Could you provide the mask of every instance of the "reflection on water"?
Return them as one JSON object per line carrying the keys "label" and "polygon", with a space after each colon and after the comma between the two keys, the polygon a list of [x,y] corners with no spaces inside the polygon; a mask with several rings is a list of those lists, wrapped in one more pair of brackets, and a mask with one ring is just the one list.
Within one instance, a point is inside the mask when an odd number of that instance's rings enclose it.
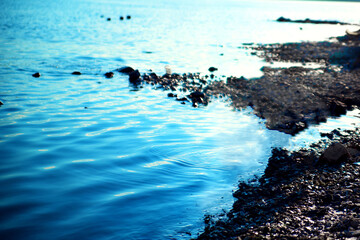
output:
{"label": "reflection on water", "polygon": [[[206,75],[210,65],[219,68],[218,75],[255,76],[263,64],[260,60],[238,47],[247,42],[277,42],[308,39],[319,40],[344,31],[344,26],[305,26],[301,32],[298,24],[283,24],[281,29],[273,20],[281,16],[296,18],[329,18],[336,15],[340,21],[351,22],[358,21],[355,3],[276,2],[260,1],[187,1],[105,1],[91,0],[73,1],[0,1],[0,100],[5,103],[0,108],[0,239],[187,239],[202,227],[204,213],[219,213],[233,205],[231,193],[239,179],[246,179],[263,171],[272,148],[277,146],[296,147],[311,139],[317,139],[316,129],[333,128],[338,120],[329,120],[327,125],[312,128],[293,138],[282,133],[266,130],[263,121],[254,116],[249,109],[233,112],[225,101],[214,99],[209,106],[196,109],[167,98],[167,93],[147,86],[133,91],[125,77],[116,73],[113,79],[105,79],[104,73],[125,65],[133,66],[144,72],[151,68],[159,74],[164,73],[164,66],[169,64],[174,72],[201,72]],[[132,15],[131,20],[119,22],[119,15]],[[41,78],[32,78],[33,72],[41,72]],[[74,71],[82,71],[81,76],[70,75]]]}

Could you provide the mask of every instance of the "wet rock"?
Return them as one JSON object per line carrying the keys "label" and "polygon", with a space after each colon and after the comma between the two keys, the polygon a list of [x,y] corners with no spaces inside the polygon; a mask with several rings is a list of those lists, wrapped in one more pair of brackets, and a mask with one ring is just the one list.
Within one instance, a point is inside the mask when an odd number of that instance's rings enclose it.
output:
{"label": "wet rock", "polygon": [[346,114],[347,105],[346,104],[342,102],[337,100],[333,100],[333,102],[332,100],[329,107],[331,115],[338,116],[345,114]]}
{"label": "wet rock", "polygon": [[32,77],[38,78],[42,75],[38,72],[35,73],[31,75],[34,76]]}
{"label": "wet rock", "polygon": [[121,20],[124,20],[124,17],[122,16],[121,15],[119,19]]}
{"label": "wet rock", "polygon": [[169,92],[167,96],[170,97],[177,97],[177,94],[170,93]]}
{"label": "wet rock", "polygon": [[5,104],[0,100],[0,106]]}
{"label": "wet rock", "polygon": [[73,74],[71,75],[81,75],[81,72],[77,71],[75,71],[71,73]]}
{"label": "wet rock", "polygon": [[111,18],[107,18],[107,21],[111,21]]}
{"label": "wet rock", "polygon": [[203,92],[197,91],[195,91],[191,93],[186,97],[190,98],[194,106],[197,106],[198,104],[202,104],[206,105],[208,102],[208,98]]}
{"label": "wet rock", "polygon": [[112,78],[114,75],[114,73],[112,72],[108,72],[104,74],[106,78]]}
{"label": "wet rock", "polygon": [[211,67],[208,69],[211,73],[212,72],[219,70],[217,69],[219,68]]}
{"label": "wet rock", "polygon": [[132,83],[139,83],[140,79],[140,72],[137,70],[134,71],[129,74],[129,81]]}
{"label": "wet rock", "polygon": [[125,67],[122,67],[115,70],[117,71],[124,74],[129,74],[134,71],[136,71],[131,67],[127,66],[123,66]]}
{"label": "wet rock", "polygon": [[188,99],[184,97],[180,98],[179,99],[177,96],[176,101],[188,102],[189,100]]}
{"label": "wet rock", "polygon": [[319,164],[326,164],[333,165],[343,163],[347,161],[350,157],[350,155],[346,147],[339,143],[334,143],[328,147],[323,153],[320,157],[319,162]]}
{"label": "wet rock", "polygon": [[157,74],[152,72],[152,73],[149,74],[152,79],[156,80],[160,79],[159,78]]}
{"label": "wet rock", "polygon": [[131,16],[129,15],[126,17],[129,21],[131,18]]}

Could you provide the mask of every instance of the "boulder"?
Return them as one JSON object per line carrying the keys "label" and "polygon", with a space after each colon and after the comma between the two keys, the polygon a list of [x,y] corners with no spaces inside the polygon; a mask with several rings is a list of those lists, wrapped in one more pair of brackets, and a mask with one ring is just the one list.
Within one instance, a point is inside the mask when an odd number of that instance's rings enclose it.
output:
{"label": "boulder", "polygon": [[71,73],[73,74],[71,75],[81,75],[81,72],[77,71],[75,71]]}
{"label": "boulder", "polygon": [[131,67],[127,66],[123,66],[125,67],[122,67],[115,70],[117,71],[124,74],[129,74],[134,71],[136,71]]}
{"label": "boulder", "polygon": [[319,159],[319,164],[326,164],[331,165],[340,164],[347,161],[350,157],[350,155],[346,147],[339,143],[334,143],[328,147],[322,154]]}
{"label": "boulder", "polygon": [[137,70],[133,71],[129,74],[129,81],[132,83],[138,83],[139,81],[140,76],[140,72]]}

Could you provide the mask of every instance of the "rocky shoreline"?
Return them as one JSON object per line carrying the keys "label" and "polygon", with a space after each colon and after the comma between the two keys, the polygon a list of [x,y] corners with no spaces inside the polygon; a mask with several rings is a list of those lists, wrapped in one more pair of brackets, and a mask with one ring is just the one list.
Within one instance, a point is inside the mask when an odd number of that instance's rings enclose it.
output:
{"label": "rocky shoreline", "polygon": [[[238,189],[233,195],[236,199],[232,209],[227,215],[225,219],[215,220],[210,216],[205,217],[206,228],[196,239],[356,239],[360,238],[360,129],[342,131],[336,130],[321,135],[328,138],[296,152],[289,152],[285,149],[274,149],[268,163],[264,175],[249,182],[240,182]],[[258,46],[245,46],[269,62],[277,62],[317,63],[323,66],[316,68],[299,67],[281,68],[263,68],[264,76],[250,81],[244,79],[228,78],[226,83],[218,82],[212,83],[205,89],[212,93],[227,94],[236,108],[241,108],[247,105],[251,105],[257,115],[266,119],[268,127],[292,134],[302,130],[309,124],[325,121],[328,116],[345,114],[348,109],[360,106],[360,77],[359,72],[360,52],[359,35],[334,38],[332,42],[279,44]]]}
{"label": "rocky shoreline", "polygon": [[[355,130],[340,131],[336,130],[326,135],[330,138],[314,144],[309,148],[290,153],[283,149],[274,149],[264,174],[261,178],[251,182],[241,182],[237,191],[233,194],[236,199],[232,209],[225,220],[212,221],[210,216],[205,219],[206,226],[204,232],[196,239],[309,239],[360,239],[360,164],[360,128]],[[329,146],[325,151],[325,146]]]}
{"label": "rocky shoreline", "polygon": [[[232,106],[236,109],[242,109],[250,106],[256,115],[266,120],[266,125],[269,129],[278,130],[293,135],[313,124],[324,122],[328,116],[339,116],[356,107],[360,107],[360,85],[358,81],[360,77],[360,36],[347,36],[334,38],[326,42],[313,42],[278,44],[256,45],[243,44],[243,48],[271,63],[278,62],[296,63],[302,66],[279,68],[266,67],[262,69],[264,75],[259,78],[246,79],[242,77],[229,77],[225,80],[214,80],[214,74],[202,76],[198,73],[190,74],[178,74],[169,72],[162,76],[152,72],[141,75],[139,71],[126,67],[115,70],[123,74],[128,74],[130,83],[136,86],[146,83],[152,85],[156,88],[171,91],[178,91],[174,93],[169,93],[168,97],[173,97],[182,103],[191,102],[193,107],[197,107],[202,104],[206,106],[213,97],[226,97],[230,99]],[[105,76],[113,77],[112,71]],[[209,71],[217,68],[211,67]]]}

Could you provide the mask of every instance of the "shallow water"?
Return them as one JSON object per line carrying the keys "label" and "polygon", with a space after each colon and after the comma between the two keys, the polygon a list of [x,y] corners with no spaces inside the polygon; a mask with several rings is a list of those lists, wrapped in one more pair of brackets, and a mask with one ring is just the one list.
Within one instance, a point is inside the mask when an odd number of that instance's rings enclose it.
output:
{"label": "shallow water", "polygon": [[[219,67],[218,75],[255,76],[261,74],[259,70],[264,63],[238,46],[248,42],[277,42],[324,39],[344,32],[345,26],[319,26],[277,23],[272,20],[280,16],[299,18],[334,19],[347,22],[358,22],[355,9],[360,6],[355,3],[342,3],[214,1],[106,1],[94,0],[70,1],[41,1],[8,0],[0,2],[0,100],[5,103],[0,108],[0,239],[187,239],[202,228],[204,214],[217,214],[232,206],[232,193],[239,179],[246,179],[263,171],[272,147],[297,147],[319,138],[318,132],[333,128],[349,120],[349,126],[356,126],[359,113],[355,111],[342,122],[338,119],[331,120],[327,124],[312,128],[294,138],[279,132],[266,130],[263,121],[254,116],[249,108],[243,111],[232,111],[225,100],[214,100],[209,106],[196,109],[167,98],[167,93],[147,86],[138,89],[129,85],[126,77],[117,74],[111,79],[104,78],[104,73],[125,65],[136,67],[143,73],[150,68],[160,74],[164,72],[164,65],[170,65],[173,71],[178,73],[199,71],[205,74],[210,66]],[[131,20],[120,21],[119,16],[132,15]],[[30,75],[39,71],[42,76],[36,79]],[[82,71],[82,76],[70,75],[74,71]],[[326,6],[327,11],[318,11]]]}

